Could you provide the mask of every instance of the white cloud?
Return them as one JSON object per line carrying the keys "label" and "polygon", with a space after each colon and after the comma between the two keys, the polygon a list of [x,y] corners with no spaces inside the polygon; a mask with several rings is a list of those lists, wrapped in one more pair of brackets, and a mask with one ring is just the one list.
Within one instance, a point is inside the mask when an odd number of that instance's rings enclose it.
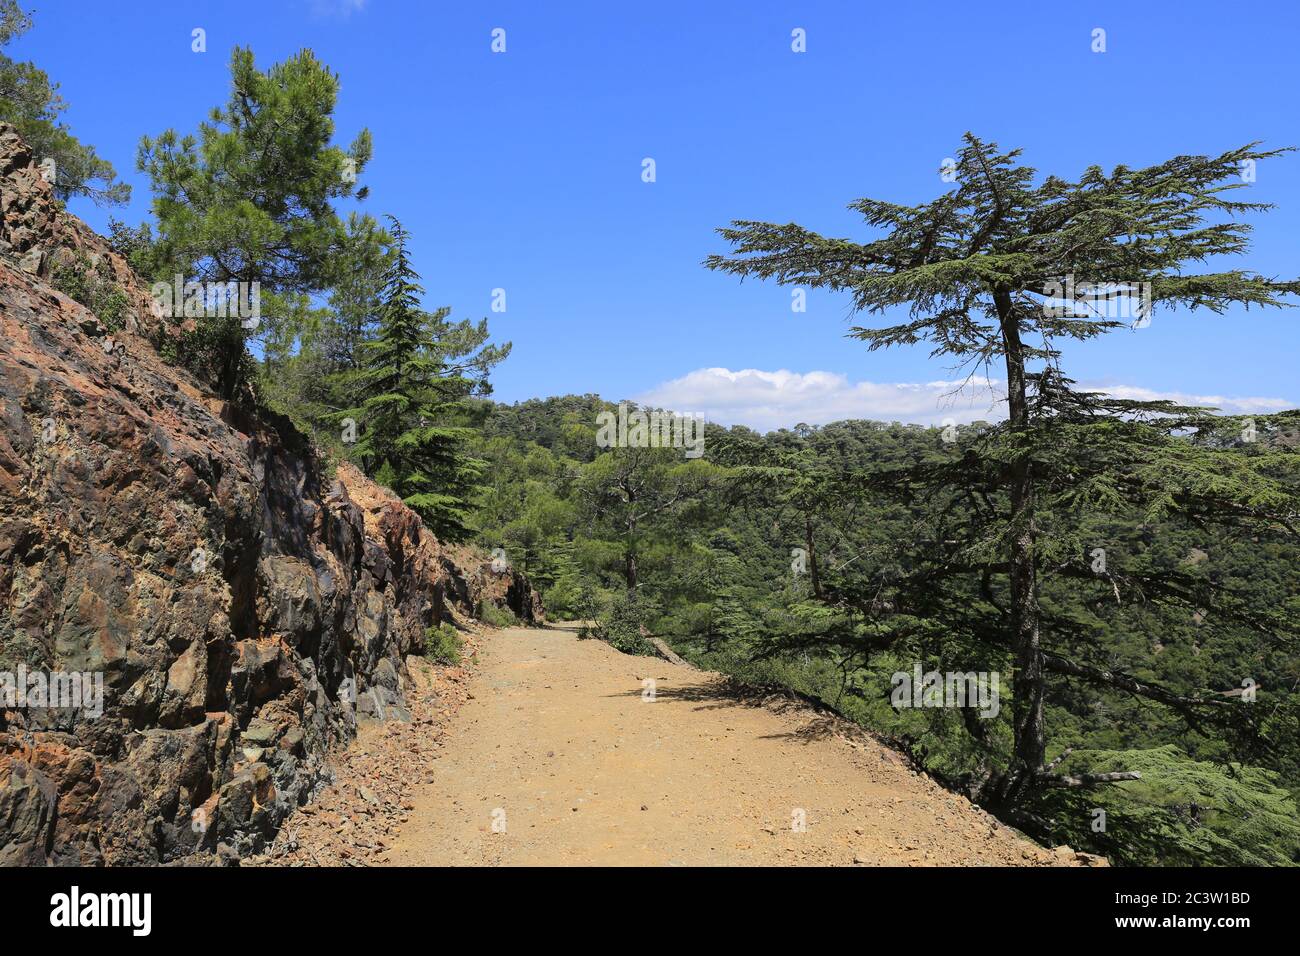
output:
{"label": "white cloud", "polygon": [[1259,397],[1231,397],[1220,395],[1202,395],[1180,392],[1160,392],[1136,386],[1112,385],[1108,386],[1092,386],[1093,390],[1103,391],[1117,398],[1140,400],[1169,400],[1185,405],[1213,407],[1225,414],[1264,414],[1277,412],[1297,407],[1296,403],[1283,398]]}
{"label": "white cloud", "polygon": [[[865,381],[851,382],[846,376],[826,371],[798,372],[701,368],[636,396],[636,401],[685,413],[703,413],[709,420],[724,424],[744,424],[763,432],[800,423],[820,424],[851,418],[938,425],[947,420],[963,423],[979,420],[993,421],[1005,417],[1003,383],[978,376],[966,382],[880,383]],[[1133,399],[1168,399],[1188,405],[1211,405],[1229,413],[1266,413],[1294,407],[1294,403],[1282,398],[1225,397],[1161,392],[1134,386],[1088,386],[1083,387]]]}

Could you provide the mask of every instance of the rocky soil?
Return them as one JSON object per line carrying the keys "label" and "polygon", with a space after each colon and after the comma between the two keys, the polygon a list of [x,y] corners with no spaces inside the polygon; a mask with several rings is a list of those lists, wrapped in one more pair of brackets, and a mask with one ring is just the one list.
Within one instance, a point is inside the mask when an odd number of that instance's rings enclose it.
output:
{"label": "rocky soil", "polygon": [[285,822],[276,841],[262,853],[244,861],[244,865],[299,866],[368,866],[387,862],[399,829],[409,821],[417,788],[432,782],[437,756],[447,744],[450,724],[462,705],[469,699],[473,664],[484,633],[473,628],[465,633],[465,665],[445,666],[412,659],[407,698],[411,721],[364,721],[354,742],[337,760],[335,779],[315,800],[297,809]]}
{"label": "rocky soil", "polygon": [[[478,666],[455,680],[463,705],[449,714],[428,757],[413,761],[409,789],[394,788],[387,800],[394,810],[363,854],[348,848],[349,860],[408,865],[734,865],[1057,866],[1104,865],[1104,860],[1066,848],[1044,849],[910,767],[900,755],[854,725],[791,699],[735,687],[722,676],[657,659],[624,655],[597,640],[579,640],[574,629],[510,629],[482,635]],[[327,846],[350,836],[346,813],[331,815]]]}
{"label": "rocky soil", "polygon": [[[331,472],[287,422],[251,416],[219,398],[158,354],[175,331],[153,313],[149,291],[102,239],[58,208],[31,155],[10,127],[0,123],[0,671],[86,672],[104,675],[104,712],[0,705],[0,864],[130,864],[235,862],[267,851],[290,813],[324,790],[334,776],[336,756],[366,722],[406,721],[412,708],[409,656],[422,650],[426,628],[448,620],[464,628],[479,603],[509,604],[526,621],[540,616],[540,603],[520,574],[494,572],[485,554],[440,544],[400,502],[347,465]],[[111,323],[54,287],[69,257],[87,262],[119,298]]]}

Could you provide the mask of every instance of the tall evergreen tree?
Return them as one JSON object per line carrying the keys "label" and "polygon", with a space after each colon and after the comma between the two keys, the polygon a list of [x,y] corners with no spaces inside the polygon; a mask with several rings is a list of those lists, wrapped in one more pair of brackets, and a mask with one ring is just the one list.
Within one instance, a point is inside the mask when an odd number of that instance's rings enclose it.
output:
{"label": "tall evergreen tree", "polygon": [[385,273],[380,300],[377,337],[361,346],[359,368],[339,374],[337,385],[357,396],[357,404],[336,414],[335,419],[354,418],[361,430],[352,452],[368,474],[397,492],[443,540],[460,540],[469,535],[465,522],[484,463],[468,454],[466,443],[472,438],[470,397],[489,393],[488,371],[508,355],[510,346],[485,345],[488,336],[487,321],[448,323],[448,307],[428,314],[420,306],[423,290],[407,253],[407,233],[396,219],[391,217],[392,261]]}
{"label": "tall evergreen tree", "polygon": [[262,359],[259,364],[258,395],[269,407],[286,415],[318,442],[332,448],[339,443],[335,413],[356,403],[356,396],[347,387],[343,373],[358,369],[362,344],[375,337],[384,274],[390,264],[390,238],[371,216],[351,213],[339,255],[348,268],[334,280],[326,307],[302,309],[289,314],[290,321],[274,322],[262,337]]}
{"label": "tall evergreen tree", "polygon": [[864,198],[850,205],[885,236],[865,243],[825,237],[799,226],[738,220],[720,231],[735,253],[705,260],[713,270],[850,293],[856,311],[879,313],[901,305],[910,311],[906,323],[852,331],[872,349],[923,342],[977,370],[1002,366],[1009,418],[921,464],[848,479],[843,489],[928,501],[928,517],[898,576],[889,579],[890,600],[875,600],[867,638],[876,645],[936,631],[1008,656],[1013,666],[1014,742],[1003,766],[979,783],[981,800],[1014,811],[1045,790],[1135,778],[1136,771],[1063,774],[1047,763],[1044,707],[1049,674],[1122,690],[1174,707],[1194,726],[1255,727],[1248,708],[1219,696],[1181,694],[1106,666],[1104,640],[1042,603],[1049,578],[1069,578],[1075,587],[1102,589],[1121,604],[1143,601],[1208,610],[1207,625],[1246,624],[1271,635],[1295,635],[1295,625],[1179,570],[1114,566],[1099,573],[1079,532],[1085,517],[1107,511],[1143,518],[1246,525],[1262,537],[1295,532],[1298,456],[1285,450],[1248,457],[1195,439],[1224,426],[1203,411],[1161,402],[1126,401],[1079,390],[1060,370],[1060,339],[1085,340],[1150,320],[1150,306],[1226,309],[1233,305],[1282,306],[1300,287],[1241,270],[1186,272],[1187,265],[1246,251],[1248,228],[1233,218],[1268,206],[1232,199],[1244,165],[1278,155],[1250,145],[1215,156],[1181,156],[1145,169],[1089,167],[1074,183],[1051,175],[1035,186],[1036,172],[968,133],[957,161],[954,190],[932,202],[911,206]]}
{"label": "tall evergreen tree", "polygon": [[350,215],[341,253],[348,267],[335,278],[329,297],[330,320],[321,330],[316,340],[331,373],[353,370],[358,367],[363,342],[373,338],[377,327],[379,294],[392,263],[392,238],[372,217],[355,214]]}
{"label": "tall evergreen tree", "polygon": [[[343,197],[367,193],[355,185],[371,154],[371,135],[363,129],[347,150],[331,145],[339,80],[307,49],[265,71],[257,69],[251,49],[235,48],[231,58],[232,91],[225,107],[216,109],[195,135],[180,136],[174,129],[141,141],[137,166],[151,178],[159,236],[154,252],[163,278],[179,273],[186,281],[259,284],[268,325],[290,313],[292,296],[314,294],[329,288],[348,267],[348,232],[332,203]],[[205,316],[184,348],[193,368],[210,376],[226,398],[240,393],[250,371],[244,343],[254,329],[238,316]]]}

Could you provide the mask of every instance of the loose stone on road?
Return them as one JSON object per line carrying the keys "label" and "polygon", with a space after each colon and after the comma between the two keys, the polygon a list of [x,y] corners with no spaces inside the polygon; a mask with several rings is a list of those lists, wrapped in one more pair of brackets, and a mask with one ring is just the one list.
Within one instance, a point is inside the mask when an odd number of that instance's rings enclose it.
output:
{"label": "loose stone on road", "polygon": [[913,771],[899,755],[841,722],[789,701],[760,705],[738,699],[721,677],[653,658],[623,655],[601,641],[578,639],[575,626],[541,629],[512,628],[484,636],[468,699],[452,719],[430,769],[434,783],[413,788],[410,817],[397,835],[385,862],[402,865],[1042,865],[1066,861],[998,824],[963,799]]}

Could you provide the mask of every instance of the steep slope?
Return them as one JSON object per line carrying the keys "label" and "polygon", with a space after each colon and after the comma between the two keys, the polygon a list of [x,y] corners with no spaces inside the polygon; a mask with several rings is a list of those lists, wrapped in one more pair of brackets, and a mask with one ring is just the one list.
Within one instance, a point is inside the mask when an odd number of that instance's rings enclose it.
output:
{"label": "steep slope", "polygon": [[[102,239],[58,208],[32,157],[12,129],[0,123],[0,678],[74,672],[103,676],[103,707],[50,708],[34,697],[0,703],[0,864],[136,864],[233,860],[263,848],[285,816],[330,778],[329,757],[369,714],[401,719],[408,676],[403,658],[422,647],[427,626],[469,615],[477,601],[509,602],[528,621],[540,614],[540,603],[520,574],[494,572],[482,554],[443,547],[399,501],[346,465],[332,478],[288,423],[244,415],[158,356],[170,330],[152,313],[149,291]],[[53,288],[58,269],[77,262],[90,266],[113,307],[110,321]]]}

